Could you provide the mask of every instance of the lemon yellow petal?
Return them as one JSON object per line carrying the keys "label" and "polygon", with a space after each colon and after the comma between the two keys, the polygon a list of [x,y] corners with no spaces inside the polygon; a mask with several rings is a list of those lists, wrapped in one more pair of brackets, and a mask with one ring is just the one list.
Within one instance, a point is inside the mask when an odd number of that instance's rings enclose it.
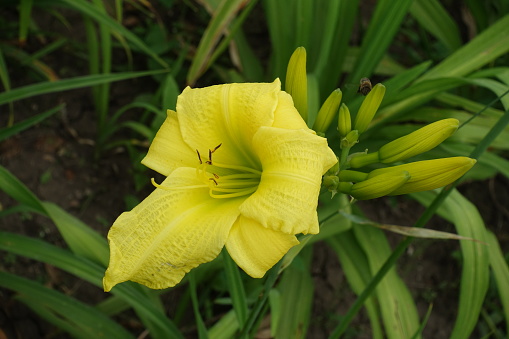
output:
{"label": "lemon yellow petal", "polygon": [[253,146],[262,163],[263,171],[258,189],[240,206],[241,215],[255,220],[265,227],[288,234],[309,233],[319,233],[316,210],[322,175],[338,161],[328,145],[326,139],[317,136],[307,130],[291,130],[268,127],[261,127],[253,139]]}
{"label": "lemon yellow petal", "polygon": [[186,88],[177,100],[177,110],[183,138],[192,149],[198,149],[203,154],[212,148],[222,143],[221,150],[214,155],[218,162],[239,165],[249,165],[257,168],[260,164],[251,151],[251,139],[260,126],[272,126],[280,89],[280,82],[278,78],[272,83],[260,83],[228,84],[196,89]]}
{"label": "lemon yellow petal", "polygon": [[142,160],[142,164],[166,176],[167,176],[175,169],[179,167],[196,167],[199,163],[198,157],[195,150],[191,149],[182,138],[177,113],[168,109],[166,119],[156,135],[145,158]]}
{"label": "lemon yellow petal", "polygon": [[[110,248],[110,262],[103,281],[105,291],[109,291],[114,285],[127,280],[134,281],[155,289],[161,289],[176,285],[188,271],[202,263],[213,260],[220,252],[225,243],[231,228],[238,216],[239,199],[229,199],[225,201],[219,201],[210,197],[206,188],[164,190],[158,188],[130,212],[123,213],[116,221],[110,230],[108,237]],[[186,168],[178,168],[162,183],[163,187],[178,187],[200,185],[201,183],[196,177],[196,169]]]}
{"label": "lemon yellow petal", "polygon": [[293,100],[291,96],[287,93],[282,91],[283,92],[278,93],[278,103],[276,109],[274,113],[274,121],[271,127],[276,127],[288,129],[307,129],[307,126],[297,110],[294,106]]}
{"label": "lemon yellow petal", "polygon": [[240,267],[253,278],[260,278],[287,253],[290,248],[300,243],[294,235],[286,234],[266,228],[261,225],[252,219],[240,216],[231,229],[226,245],[229,254],[237,264]]}

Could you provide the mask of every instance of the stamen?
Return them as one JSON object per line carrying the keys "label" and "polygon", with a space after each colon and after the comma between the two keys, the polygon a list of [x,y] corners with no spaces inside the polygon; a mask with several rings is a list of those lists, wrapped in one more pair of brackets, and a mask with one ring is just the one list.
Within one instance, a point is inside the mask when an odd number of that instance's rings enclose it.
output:
{"label": "stamen", "polygon": [[217,190],[216,189],[212,190],[210,190],[209,195],[214,198],[229,198],[238,197],[251,194],[257,190],[257,189],[256,185],[255,187],[248,188],[244,190],[233,190],[237,193],[216,194],[212,193]]}
{"label": "stamen", "polygon": [[233,165],[229,165],[220,163],[215,162],[217,163],[214,163],[214,166],[223,168],[232,169],[254,173],[260,175],[262,174],[262,172],[255,169],[249,168],[249,167]]}
{"label": "stamen", "polygon": [[154,187],[168,191],[181,190],[190,189],[205,188],[209,188],[209,186],[207,185],[201,185],[181,186],[176,186],[172,187],[164,186],[161,185],[156,183],[154,178],[151,178],[151,182]]}
{"label": "stamen", "polygon": [[[209,193],[211,197],[221,199],[239,197],[251,194],[257,190],[261,178],[262,172],[252,168],[243,166],[218,163],[212,161],[212,154],[221,147],[222,143],[212,149],[209,149],[208,160],[203,161],[201,156],[198,150],[196,150],[200,163],[196,169],[197,176],[205,183],[208,183]],[[218,175],[212,171],[219,170],[219,173],[232,173],[230,174]],[[225,168],[228,171],[220,171]],[[208,168],[210,165],[212,169]]]}

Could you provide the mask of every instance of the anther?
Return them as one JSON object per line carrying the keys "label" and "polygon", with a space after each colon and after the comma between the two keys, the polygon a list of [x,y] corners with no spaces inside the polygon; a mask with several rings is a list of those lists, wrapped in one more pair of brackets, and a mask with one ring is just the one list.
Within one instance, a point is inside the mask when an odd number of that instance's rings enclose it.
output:
{"label": "anther", "polygon": [[212,165],[212,154],[223,144],[221,143],[213,149],[209,149],[209,160],[205,162],[208,163],[206,164]]}
{"label": "anther", "polygon": [[[216,186],[218,185],[217,181],[213,178],[209,178],[209,180],[213,181]],[[215,174],[214,176],[216,176]]]}
{"label": "anther", "polygon": [[196,150],[200,164],[203,164],[201,157],[201,156],[198,150],[196,148]]}

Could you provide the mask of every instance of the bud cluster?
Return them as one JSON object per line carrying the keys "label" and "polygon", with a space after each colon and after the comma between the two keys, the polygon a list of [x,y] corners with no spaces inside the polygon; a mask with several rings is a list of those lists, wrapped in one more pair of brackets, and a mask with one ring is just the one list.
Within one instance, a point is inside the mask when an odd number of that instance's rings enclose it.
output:
{"label": "bud cluster", "polygon": [[[330,94],[318,112],[313,128],[318,134],[324,136],[336,116],[338,117],[337,129],[339,133],[341,154],[336,165],[323,176],[323,186],[333,193],[342,192],[360,200],[372,199],[387,195],[396,195],[429,190],[447,185],[463,176],[477,161],[466,157],[455,157],[414,162],[395,166],[375,169],[367,173],[350,169],[356,169],[375,164],[393,164],[413,157],[433,149],[449,137],[458,129],[459,123],[456,119],[444,119],[427,125],[409,134],[394,140],[382,146],[378,151],[349,154],[351,148],[359,142],[359,138],[368,128],[383,100],[386,90],[383,84],[372,86],[368,78],[362,78],[369,83],[370,91],[362,91],[366,96],[359,109],[352,125],[352,118],[348,107],[341,102],[342,93],[338,88]],[[306,60],[306,50],[300,46],[293,54],[289,62],[286,81],[286,89],[292,96],[297,109],[306,122],[308,121]]]}

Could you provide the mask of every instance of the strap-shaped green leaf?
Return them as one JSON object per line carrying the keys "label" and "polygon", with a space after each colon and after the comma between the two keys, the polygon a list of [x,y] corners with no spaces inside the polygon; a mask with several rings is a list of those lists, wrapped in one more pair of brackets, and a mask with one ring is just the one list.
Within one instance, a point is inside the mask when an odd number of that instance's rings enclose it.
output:
{"label": "strap-shaped green leaf", "polygon": [[56,291],[48,288],[36,282],[5,272],[0,272],[0,286],[16,291],[23,295],[21,300],[43,315],[46,311],[51,314],[45,318],[48,320],[59,319],[61,320],[54,323],[61,326],[75,336],[79,338],[133,338],[133,336],[122,327],[109,318],[92,307],[85,304],[73,298]]}

